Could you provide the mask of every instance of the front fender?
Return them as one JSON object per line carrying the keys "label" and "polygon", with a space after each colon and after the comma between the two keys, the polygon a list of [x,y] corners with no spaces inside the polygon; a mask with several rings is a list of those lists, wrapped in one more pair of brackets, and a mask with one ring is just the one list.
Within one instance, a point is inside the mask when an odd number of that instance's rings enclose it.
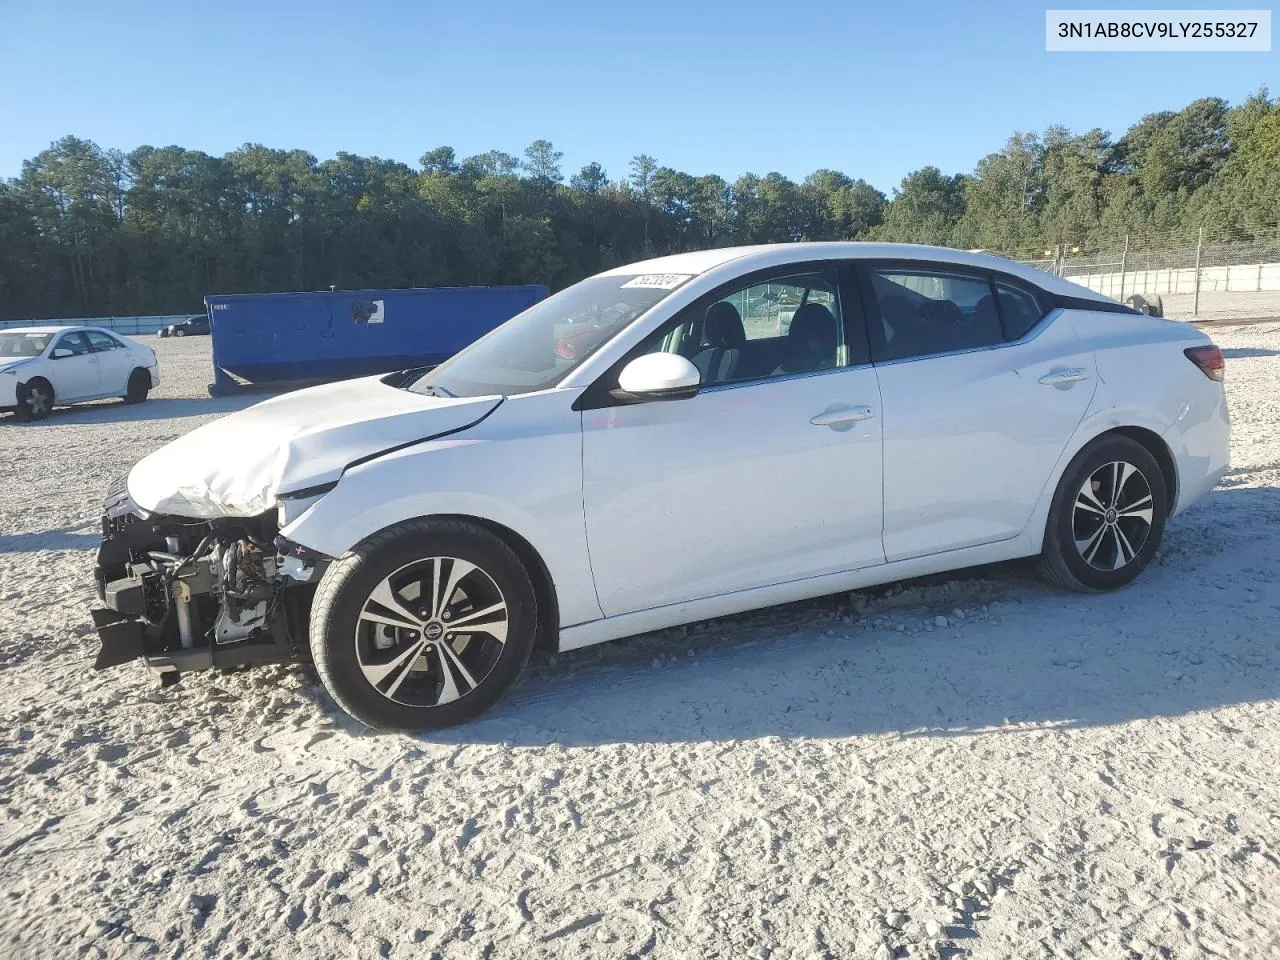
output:
{"label": "front fender", "polygon": [[[603,617],[596,598],[587,550],[581,486],[581,421],[563,394],[551,394],[559,404],[552,408],[543,396],[509,401],[489,419],[464,433],[402,449],[347,470],[336,487],[280,531],[286,538],[329,556],[339,557],[368,536],[406,520],[441,515],[471,516],[508,528],[527,541],[540,555],[555,585],[563,627]],[[531,430],[538,401],[551,408],[553,428],[544,420]]]}

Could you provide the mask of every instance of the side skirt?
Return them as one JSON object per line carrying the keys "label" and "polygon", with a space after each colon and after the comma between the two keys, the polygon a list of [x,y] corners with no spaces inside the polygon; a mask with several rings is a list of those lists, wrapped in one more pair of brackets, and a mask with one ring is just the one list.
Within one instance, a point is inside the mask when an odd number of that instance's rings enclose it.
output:
{"label": "side skirt", "polygon": [[566,651],[660,629],[891,582],[1035,555],[1039,551],[1034,539],[1026,531],[1013,539],[827,575],[793,581],[639,611],[562,628],[559,637],[559,650]]}

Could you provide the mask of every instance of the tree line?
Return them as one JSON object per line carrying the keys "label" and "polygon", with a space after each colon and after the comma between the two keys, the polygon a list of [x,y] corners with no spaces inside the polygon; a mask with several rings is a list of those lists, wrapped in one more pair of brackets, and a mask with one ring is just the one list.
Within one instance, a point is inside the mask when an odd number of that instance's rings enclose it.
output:
{"label": "tree line", "polygon": [[862,180],[825,167],[796,182],[776,172],[733,179],[679,172],[646,155],[635,156],[624,176],[613,178],[597,162],[565,177],[559,150],[539,139],[518,156],[495,150],[460,160],[447,145],[426,152],[416,165],[345,153],[321,162],[306,152],[248,144],[221,157],[176,146],[143,146],[127,153],[68,135],[23,164],[20,176],[0,183],[0,319],[201,311],[205,293],[541,282],[556,289],[611,266],[665,253],[743,243],[843,239],[908,241],[1011,252],[1039,251],[1059,243],[1086,249],[1126,233],[1157,234],[1208,225],[1220,236],[1246,240],[1280,225],[1280,103],[1265,88],[1236,106],[1214,97],[1144,117],[1116,139],[1100,128],[1077,134],[1062,127],[1016,134],[969,173],[947,174],[931,165],[907,174],[889,197]]}

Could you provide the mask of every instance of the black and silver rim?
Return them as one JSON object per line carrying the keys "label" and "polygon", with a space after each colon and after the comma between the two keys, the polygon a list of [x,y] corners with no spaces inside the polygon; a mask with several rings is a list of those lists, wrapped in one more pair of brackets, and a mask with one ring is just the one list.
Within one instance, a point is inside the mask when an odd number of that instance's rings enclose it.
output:
{"label": "black and silver rim", "polygon": [[25,404],[28,411],[33,417],[41,417],[49,413],[51,397],[45,389],[39,386],[29,387],[26,393]]}
{"label": "black and silver rim", "polygon": [[1149,481],[1139,468],[1127,462],[1115,461],[1103,465],[1093,472],[1081,487],[1075,502],[1072,521],[1075,546],[1082,559],[1092,568],[1103,571],[1118,571],[1138,557],[1150,534],[1154,515],[1154,503]]}
{"label": "black and silver rim", "polygon": [[495,667],[507,638],[508,612],[506,600],[493,578],[479,566],[459,558],[431,557],[401,567],[379,583],[362,606],[355,632],[357,660],[366,680],[387,699],[412,707],[440,706],[459,699],[478,687]]}

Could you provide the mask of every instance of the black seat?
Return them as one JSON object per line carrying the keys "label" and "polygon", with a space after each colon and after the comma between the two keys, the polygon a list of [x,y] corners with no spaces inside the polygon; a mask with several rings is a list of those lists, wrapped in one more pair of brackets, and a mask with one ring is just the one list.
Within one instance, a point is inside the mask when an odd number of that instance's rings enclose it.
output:
{"label": "black seat", "polygon": [[927,344],[928,352],[943,352],[961,348],[966,345],[967,336],[965,327],[966,319],[960,307],[952,301],[945,299],[935,300],[929,299],[920,306],[920,317],[927,331]]}
{"label": "black seat", "polygon": [[693,356],[691,361],[701,374],[701,383],[706,384],[724,382],[732,379],[740,364],[742,353],[741,349],[746,342],[745,329],[738,310],[728,302],[721,301],[710,305],[704,319],[704,340],[710,345]]}
{"label": "black seat", "polygon": [[800,307],[793,315],[789,329],[786,344],[787,355],[774,371],[774,376],[831,368],[835,366],[838,335],[835,317],[823,304],[809,303]]}

